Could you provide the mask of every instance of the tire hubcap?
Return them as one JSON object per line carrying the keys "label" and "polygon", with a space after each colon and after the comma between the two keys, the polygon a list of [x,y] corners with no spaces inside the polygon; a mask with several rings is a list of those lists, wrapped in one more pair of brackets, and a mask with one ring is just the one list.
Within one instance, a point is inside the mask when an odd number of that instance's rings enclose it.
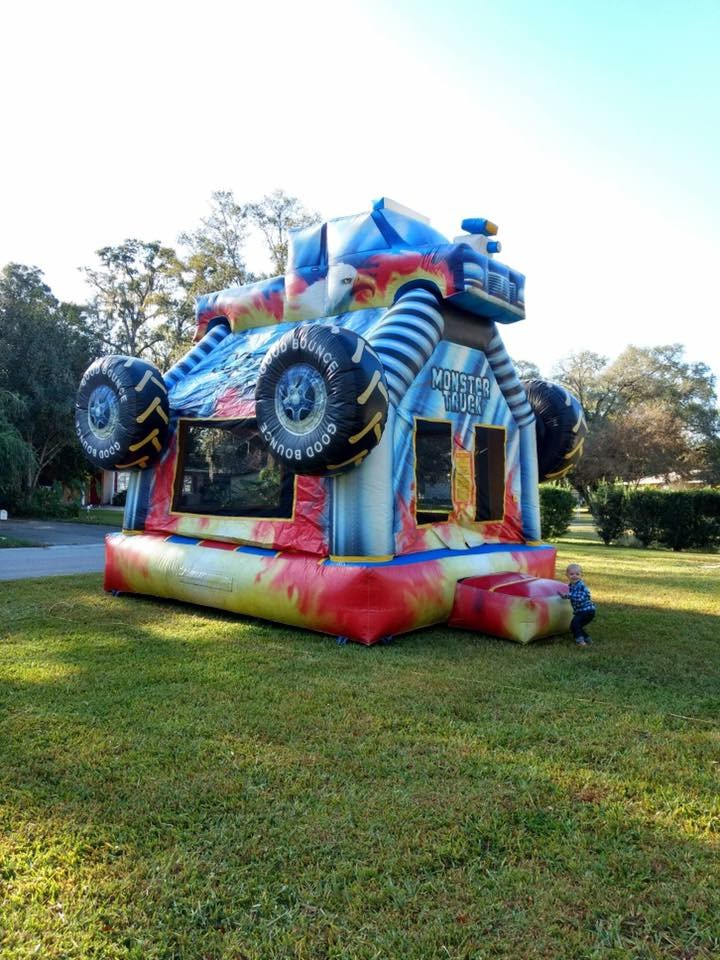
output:
{"label": "tire hubcap", "polygon": [[324,381],[320,373],[313,367],[307,364],[297,364],[284,371],[278,383],[275,402],[276,414],[281,425],[290,432],[297,435],[304,435],[315,429],[322,421],[327,404],[327,393]]}
{"label": "tire hubcap", "polygon": [[119,402],[116,392],[108,386],[99,386],[91,393],[88,405],[88,423],[94,435],[99,439],[106,439],[112,435],[119,421]]}

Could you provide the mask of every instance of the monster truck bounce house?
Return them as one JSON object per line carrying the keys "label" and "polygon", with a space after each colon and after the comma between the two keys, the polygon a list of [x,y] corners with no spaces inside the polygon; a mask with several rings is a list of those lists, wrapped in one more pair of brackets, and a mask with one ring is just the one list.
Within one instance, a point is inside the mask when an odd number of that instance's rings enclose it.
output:
{"label": "monster truck bounce house", "polygon": [[500,248],[494,224],[477,218],[463,221],[464,234],[450,243],[422,217],[384,198],[369,212],[303,228],[293,232],[286,275],[204,296],[198,299],[196,345],[165,376],[145,360],[115,356],[100,358],[85,372],[77,399],[77,432],[88,458],[98,467],[133,470],[121,532],[106,538],[105,589],[168,597],[312,629],[368,644],[441,621],[524,642],[567,629],[571,612],[554,579],[555,549],[540,542],[538,480],[567,473],[580,453],[586,428],[577,401],[559,386],[543,381],[520,383],[497,328],[524,318],[524,276],[494,259]]}

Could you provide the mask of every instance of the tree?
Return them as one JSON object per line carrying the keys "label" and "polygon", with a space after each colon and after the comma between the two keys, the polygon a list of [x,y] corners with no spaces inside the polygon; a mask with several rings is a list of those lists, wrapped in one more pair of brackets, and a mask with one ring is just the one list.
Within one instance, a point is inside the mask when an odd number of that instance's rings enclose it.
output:
{"label": "tree", "polygon": [[[3,337],[3,348],[0,354],[0,395],[2,399],[2,427],[6,453],[14,449],[24,470],[22,489],[31,492],[41,479],[61,479],[67,483],[77,480],[88,471],[79,456],[74,431],[73,413],[78,383],[94,352],[92,340],[82,328],[82,310],[78,306],[59,302],[45,283],[40,269],[9,263],[0,274],[0,327]],[[18,435],[31,453],[27,457],[17,445]]]}
{"label": "tree", "polygon": [[535,363],[523,360],[513,360],[513,364],[516,372],[519,379],[526,380],[541,379],[541,373],[539,368]]}
{"label": "tree", "polygon": [[14,421],[25,418],[25,406],[19,396],[0,389],[0,507],[9,507],[16,501],[27,482],[27,478],[35,469],[35,457],[32,448],[23,438]]}
{"label": "tree", "polygon": [[201,226],[194,231],[181,233],[177,241],[189,252],[183,261],[186,295],[190,298],[230,287],[247,283],[255,279],[248,271],[245,262],[244,253],[248,224],[248,206],[239,204],[231,191],[215,191],[211,196],[211,211],[209,216],[201,220]]}
{"label": "tree", "polygon": [[583,406],[589,430],[583,457],[570,480],[585,495],[602,480],[633,482],[650,475],[690,477],[705,461],[704,451],[711,452],[720,433],[720,423],[714,377],[704,363],[689,363],[684,360],[684,349],[679,343],[651,348],[628,347],[612,364],[607,358],[591,352],[583,352],[565,359],[555,369],[553,375],[577,396]]}
{"label": "tree", "polygon": [[180,306],[181,292],[181,265],[173,248],[162,246],[158,241],[146,242],[129,238],[118,246],[102,248],[96,252],[100,262],[100,268],[83,267],[83,272],[95,293],[89,312],[94,334],[102,345],[104,353],[115,353],[146,358],[162,364],[173,344],[188,334]]}
{"label": "tree", "polygon": [[289,230],[310,225],[320,220],[319,214],[306,210],[297,198],[286,194],[281,190],[277,189],[262,199],[259,203],[249,204],[247,208],[251,221],[260,231],[266,241],[275,275],[284,274],[287,266]]}

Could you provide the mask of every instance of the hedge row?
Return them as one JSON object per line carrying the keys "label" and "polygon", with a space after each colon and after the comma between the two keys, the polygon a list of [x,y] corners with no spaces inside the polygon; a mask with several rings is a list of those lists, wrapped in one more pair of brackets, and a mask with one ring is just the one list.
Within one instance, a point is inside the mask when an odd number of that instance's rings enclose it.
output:
{"label": "hedge row", "polygon": [[677,551],[691,547],[708,548],[720,545],[720,490],[710,489],[671,491],[644,488],[628,489],[621,485],[604,483],[598,486],[591,496],[589,505],[599,537],[607,544],[630,532],[646,547],[653,542]]}

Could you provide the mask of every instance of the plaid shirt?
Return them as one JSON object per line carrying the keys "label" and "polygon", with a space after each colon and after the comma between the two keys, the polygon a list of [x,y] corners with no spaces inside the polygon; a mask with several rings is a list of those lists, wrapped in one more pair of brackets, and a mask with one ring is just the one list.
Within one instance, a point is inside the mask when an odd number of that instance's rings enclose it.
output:
{"label": "plaid shirt", "polygon": [[592,601],[590,592],[581,579],[569,585],[569,590],[568,594],[574,613],[578,613],[588,611],[595,611],[595,606]]}

